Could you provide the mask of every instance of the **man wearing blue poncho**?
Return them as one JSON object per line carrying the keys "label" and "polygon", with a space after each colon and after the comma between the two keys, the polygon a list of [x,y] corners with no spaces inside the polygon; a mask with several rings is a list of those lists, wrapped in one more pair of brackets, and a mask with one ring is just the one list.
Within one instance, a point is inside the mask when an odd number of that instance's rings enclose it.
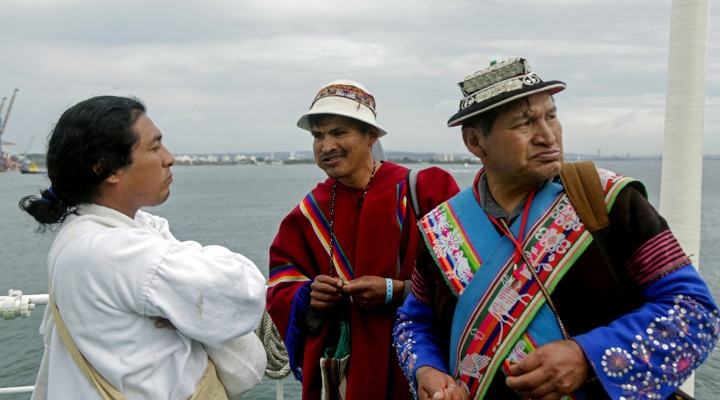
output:
{"label": "man wearing blue poncho", "polygon": [[[450,127],[462,125],[462,136],[468,150],[483,161],[474,185],[427,214],[418,222],[427,245],[412,277],[412,292],[400,310],[394,334],[399,360],[419,399],[646,399],[669,398],[711,352],[718,338],[718,309],[707,287],[663,219],[647,201],[642,183],[609,171],[595,168],[575,181],[588,185],[589,180],[599,180],[601,207],[590,207],[569,195],[572,183],[562,175],[575,166],[563,164],[562,130],[553,96],[566,87],[561,81],[543,81],[523,58],[498,63],[467,77],[460,85],[464,96],[458,112],[447,122]],[[589,208],[607,218],[607,227],[591,232],[589,220],[581,210]]]}

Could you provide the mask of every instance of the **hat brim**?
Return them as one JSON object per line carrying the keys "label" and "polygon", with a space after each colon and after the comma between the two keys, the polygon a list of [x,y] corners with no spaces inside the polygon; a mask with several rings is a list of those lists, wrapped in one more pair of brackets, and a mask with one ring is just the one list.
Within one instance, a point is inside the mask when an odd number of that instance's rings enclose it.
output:
{"label": "hat brim", "polygon": [[524,87],[520,89],[502,94],[480,102],[460,111],[451,117],[447,123],[449,128],[460,125],[465,120],[492,109],[520,98],[529,96],[538,93],[546,91],[550,91],[551,95],[558,93],[566,88],[566,83],[559,81],[546,81],[530,87]]}
{"label": "hat brim", "polygon": [[377,124],[374,112],[370,108],[355,101],[346,98],[334,96],[328,96],[315,101],[310,110],[297,121],[297,126],[304,130],[311,131],[311,125],[309,119],[311,115],[325,114],[341,116],[364,122],[378,129],[379,133],[379,137],[386,135],[386,130]]}
{"label": "hat brim", "polygon": [[369,119],[364,118],[360,117],[355,113],[346,113],[339,111],[317,110],[311,110],[298,119],[296,126],[300,128],[309,132],[311,132],[312,128],[309,119],[310,115],[316,115],[320,114],[333,115],[341,116],[356,120],[361,121],[376,128],[379,132],[379,138],[387,134],[387,131],[375,122]]}

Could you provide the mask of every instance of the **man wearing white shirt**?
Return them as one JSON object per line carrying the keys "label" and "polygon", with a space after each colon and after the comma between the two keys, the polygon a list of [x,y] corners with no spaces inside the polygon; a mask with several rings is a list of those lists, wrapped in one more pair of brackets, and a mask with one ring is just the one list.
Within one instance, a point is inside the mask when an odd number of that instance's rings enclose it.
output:
{"label": "man wearing white shirt", "polygon": [[[265,303],[265,278],[252,261],[221,246],[205,246],[193,241],[178,241],[170,231],[167,220],[139,209],[163,203],[169,196],[174,157],[162,142],[162,134],[145,113],[145,107],[135,99],[111,96],[99,96],[78,103],[62,115],[49,140],[47,156],[48,176],[52,184],[38,196],[25,196],[19,205],[44,227],[61,224],[49,253],[48,262],[51,296],[72,342],[93,371],[125,397],[135,399],[227,398],[205,348],[219,348],[232,339],[253,331],[262,315]],[[50,304],[42,325],[46,348],[32,399],[76,398],[101,399],[101,391],[82,370],[82,363],[73,357],[67,338],[62,338]],[[176,329],[157,329],[168,322]]]}

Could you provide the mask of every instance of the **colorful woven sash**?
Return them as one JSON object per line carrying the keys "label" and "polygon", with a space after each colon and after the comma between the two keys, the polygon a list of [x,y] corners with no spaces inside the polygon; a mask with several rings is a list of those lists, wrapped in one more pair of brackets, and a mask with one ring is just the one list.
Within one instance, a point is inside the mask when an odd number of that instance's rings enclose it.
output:
{"label": "colorful woven sash", "polygon": [[[484,396],[498,370],[508,368],[538,346],[556,340],[563,339],[556,317],[547,305],[543,295],[524,262],[514,263],[516,250],[510,239],[499,234],[478,203],[471,187],[423,217],[419,224],[449,287],[458,298],[451,335],[450,348],[457,350],[450,353],[449,368],[478,400]],[[551,294],[565,274],[592,241],[592,237],[580,220],[559,183],[549,183],[537,194],[528,215],[528,232],[522,239],[522,247],[544,285]],[[611,205],[620,189],[631,180],[599,169],[607,203]],[[514,236],[518,236],[520,221],[516,221],[511,227]]]}
{"label": "colorful woven sash", "polygon": [[[328,219],[324,215],[317,202],[312,194],[308,194],[300,204],[300,209],[310,222],[317,237],[329,255],[330,252],[330,228]],[[333,246],[333,261],[338,277],[345,281],[351,281],[354,277],[354,272],[350,262],[343,251],[341,246],[336,240]]]}
{"label": "colorful woven sash", "polygon": [[[330,252],[330,230],[329,221],[323,213],[315,197],[310,192],[302,201],[299,206],[302,213],[309,221],[317,238],[328,253]],[[350,261],[344,252],[340,243],[336,239],[333,248],[333,260],[339,278],[348,281],[353,279],[355,273]],[[396,202],[395,213],[396,221],[401,231],[404,228],[408,205],[407,200],[407,189],[405,179],[396,185]],[[288,266],[287,268],[277,269],[273,273],[271,277],[271,283],[277,283],[278,281],[303,280],[309,279],[295,271],[296,276],[292,276],[294,268]],[[402,266],[399,260],[396,264],[396,275],[399,275]]]}

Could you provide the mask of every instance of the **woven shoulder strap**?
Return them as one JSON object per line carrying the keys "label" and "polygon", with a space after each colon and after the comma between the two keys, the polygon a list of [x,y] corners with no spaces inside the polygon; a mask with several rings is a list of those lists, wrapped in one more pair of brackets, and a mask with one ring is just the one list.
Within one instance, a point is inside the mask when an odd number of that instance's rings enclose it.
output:
{"label": "woven shoulder strap", "polygon": [[609,221],[606,203],[605,202],[605,196],[596,167],[591,160],[577,162],[563,163],[560,174],[561,181],[570,200],[578,215],[590,232],[595,232],[609,226]]}
{"label": "woven shoulder strap", "polygon": [[[406,177],[406,181],[407,191],[410,203],[411,206],[415,215],[416,220],[419,220],[423,214],[420,208],[418,199],[417,194],[417,178],[419,170],[413,169],[409,169]],[[411,291],[411,279],[404,280],[403,300],[405,300],[409,295]]]}
{"label": "woven shoulder strap", "polygon": [[407,192],[410,198],[411,204],[416,216],[421,216],[419,206],[416,189],[418,170],[410,169],[407,174],[406,180],[407,188]]}
{"label": "woven shoulder strap", "polygon": [[69,333],[59,313],[59,310],[52,297],[51,285],[49,285],[49,304],[57,330],[62,340],[76,364],[89,381],[95,386],[104,399],[109,400],[126,400],[126,397],[122,395],[119,391],[102,377],[86,359],[80,352]]}
{"label": "woven shoulder strap", "polygon": [[588,160],[579,162],[563,163],[560,174],[561,180],[567,194],[580,219],[592,235],[604,260],[604,264],[608,272],[612,277],[620,293],[627,293],[613,266],[613,258],[608,248],[611,242],[610,231],[604,228],[609,227],[609,220],[604,191],[596,168],[593,162]]}

